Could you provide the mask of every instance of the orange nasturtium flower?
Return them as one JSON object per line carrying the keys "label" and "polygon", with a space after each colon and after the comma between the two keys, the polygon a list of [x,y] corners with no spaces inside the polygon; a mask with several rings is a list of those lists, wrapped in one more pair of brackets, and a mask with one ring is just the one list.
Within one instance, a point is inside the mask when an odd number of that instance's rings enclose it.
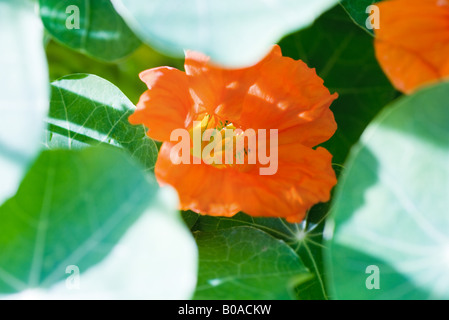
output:
{"label": "orange nasturtium flower", "polygon": [[375,31],[376,35],[375,46],[377,59],[388,77],[397,89],[407,94],[411,93],[421,86],[449,78],[449,0],[388,0],[377,4],[380,10],[380,28]]}
{"label": "orange nasturtium flower", "polygon": [[[156,178],[161,185],[171,185],[178,191],[181,209],[216,216],[231,216],[241,211],[253,216],[283,217],[292,222],[299,222],[304,219],[307,210],[316,203],[329,201],[331,188],[336,184],[336,177],[331,165],[331,154],[324,148],[313,148],[330,138],[336,130],[336,123],[329,107],[338,94],[331,95],[314,70],[307,67],[305,63],[283,56],[277,44],[262,61],[251,67],[240,69],[224,69],[212,64],[207,56],[197,52],[186,51],[185,72],[169,67],[161,67],[142,72],[140,76],[149,89],[142,95],[135,112],[128,120],[133,124],[144,124],[148,129],[147,135],[156,140],[163,141],[155,168]],[[172,161],[173,151],[179,141],[170,138],[173,131],[182,128],[193,141],[192,134],[196,129],[203,135],[206,129],[216,129],[221,133],[223,129],[242,130],[253,129],[257,136],[260,129],[277,129],[277,165],[275,174],[261,175],[259,169],[268,165],[258,160],[250,165],[247,160],[250,152],[256,152],[246,147],[241,163],[225,164],[208,163],[192,149],[188,149],[190,164],[182,163],[176,164]],[[272,139],[267,132],[263,145],[271,152]],[[211,141],[218,137],[218,143],[224,144],[224,136],[216,135]],[[182,156],[180,151],[175,151],[175,157]],[[201,149],[205,144],[200,140]],[[236,143],[237,137],[231,143]]]}

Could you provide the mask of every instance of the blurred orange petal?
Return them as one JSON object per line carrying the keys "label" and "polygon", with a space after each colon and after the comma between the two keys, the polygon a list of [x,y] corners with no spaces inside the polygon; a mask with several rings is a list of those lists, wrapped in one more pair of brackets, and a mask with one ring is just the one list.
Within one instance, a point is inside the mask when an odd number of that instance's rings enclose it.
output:
{"label": "blurred orange petal", "polygon": [[396,88],[405,93],[411,93],[421,86],[440,81],[449,77],[449,0],[389,0],[377,4],[380,9],[380,29],[375,30],[376,36],[375,44],[376,56],[385,73]]}

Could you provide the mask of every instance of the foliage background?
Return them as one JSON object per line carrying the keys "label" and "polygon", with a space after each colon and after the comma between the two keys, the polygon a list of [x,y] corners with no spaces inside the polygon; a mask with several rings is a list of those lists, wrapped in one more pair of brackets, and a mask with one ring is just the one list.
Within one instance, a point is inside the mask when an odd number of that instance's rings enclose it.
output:
{"label": "foliage background", "polygon": [[[317,1],[313,7],[306,1],[280,1],[279,12],[306,12],[302,18],[297,14],[287,15],[292,22],[288,26],[267,12],[254,0],[241,7],[232,1],[226,6],[209,6],[210,14],[220,22],[214,29],[211,20],[201,20],[212,34],[218,33],[222,42],[198,40],[190,24],[192,12],[178,1],[165,0],[173,9],[162,11],[160,19],[143,20],[137,9],[139,1],[119,1],[126,10],[118,13],[109,0],[71,1],[39,0],[39,11],[45,30],[39,29],[40,20],[28,17],[21,19],[5,12],[0,21],[8,50],[2,49],[1,92],[12,96],[1,99],[3,117],[0,138],[2,185],[12,186],[0,211],[0,293],[7,297],[69,298],[286,299],[449,299],[449,239],[448,235],[449,179],[448,85],[443,83],[423,90],[410,97],[403,97],[393,88],[375,60],[372,33],[364,28],[365,8],[375,1]],[[139,72],[155,67],[170,66],[183,70],[183,56],[170,56],[188,43],[212,55],[214,59],[235,66],[262,55],[261,47],[278,41],[284,55],[304,61],[317,72],[331,92],[338,92],[339,98],[332,106],[338,126],[337,134],[323,145],[333,154],[333,166],[340,179],[330,203],[315,205],[302,224],[289,224],[282,219],[253,218],[241,213],[232,218],[219,218],[176,211],[177,197],[171,190],[159,190],[152,174],[159,145],[145,136],[145,128],[130,126],[127,120],[145,87],[138,77]],[[79,31],[65,29],[67,5],[77,5],[83,13]],[[34,15],[31,2],[1,0],[0,5],[16,14]],[[381,289],[369,290],[366,285],[369,265],[377,265],[381,273]],[[81,272],[81,289],[69,289],[72,279],[65,267],[77,265]],[[247,28],[258,32],[257,41],[245,43],[234,32]],[[247,17],[246,26],[236,19],[220,25],[228,13]],[[20,168],[16,177],[8,177],[5,163]],[[12,104],[22,104],[25,112],[10,113]],[[16,195],[13,181],[22,181]],[[6,58],[16,55],[16,65]],[[162,3],[154,0],[155,7],[162,9]],[[41,110],[37,118],[30,110]],[[17,75],[15,83],[6,76]],[[265,25],[273,25],[273,30],[265,30]]]}

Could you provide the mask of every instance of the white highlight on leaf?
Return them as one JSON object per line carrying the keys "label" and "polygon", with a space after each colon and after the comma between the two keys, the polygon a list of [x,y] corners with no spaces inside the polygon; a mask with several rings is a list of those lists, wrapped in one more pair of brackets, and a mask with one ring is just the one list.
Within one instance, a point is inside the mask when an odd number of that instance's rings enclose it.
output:
{"label": "white highlight on leaf", "polygon": [[221,279],[212,279],[207,282],[212,286],[215,287],[219,285],[223,282]]}

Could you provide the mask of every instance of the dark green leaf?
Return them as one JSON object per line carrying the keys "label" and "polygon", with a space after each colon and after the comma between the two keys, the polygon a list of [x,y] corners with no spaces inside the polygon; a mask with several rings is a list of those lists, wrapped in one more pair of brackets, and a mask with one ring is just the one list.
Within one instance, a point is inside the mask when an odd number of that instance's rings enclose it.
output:
{"label": "dark green leaf", "polygon": [[373,33],[372,29],[368,29],[366,26],[366,22],[371,12],[367,12],[367,8],[372,5],[383,0],[340,0],[341,4],[347,11],[355,22],[363,28],[372,34]]}
{"label": "dark green leaf", "polygon": [[292,233],[292,224],[286,223],[284,219],[270,218],[255,218],[243,213],[239,213],[231,218],[223,217],[203,216],[199,216],[196,222],[192,227],[192,231],[214,232],[220,230],[227,229],[238,226],[249,226],[257,228],[277,238],[284,240],[289,240]]}
{"label": "dark green leaf", "polygon": [[[322,242],[323,217],[327,211],[327,205],[318,205],[311,209],[305,221],[299,224],[291,224],[280,218],[254,218],[243,213],[239,213],[232,218],[205,216],[198,216],[195,224],[191,227],[193,231],[215,232],[215,231],[228,229],[238,226],[247,226],[258,229],[265,232],[278,239],[282,240],[292,248],[296,252],[313,275],[310,279],[299,286],[296,290],[298,299],[326,299],[327,295],[324,282],[322,256],[321,252],[323,247]],[[191,213],[184,213],[184,217],[191,218]]]}
{"label": "dark green leaf", "polygon": [[282,241],[274,238],[266,233],[251,227],[236,227],[213,232],[198,232],[194,234],[198,245],[200,258],[198,285],[195,295],[195,299],[291,299],[293,295],[293,289],[296,284],[306,281],[310,275],[300,259],[292,249]]}
{"label": "dark green leaf", "polygon": [[184,221],[188,228],[191,229],[195,226],[199,218],[199,215],[196,213],[192,211],[182,211],[181,214]]}

